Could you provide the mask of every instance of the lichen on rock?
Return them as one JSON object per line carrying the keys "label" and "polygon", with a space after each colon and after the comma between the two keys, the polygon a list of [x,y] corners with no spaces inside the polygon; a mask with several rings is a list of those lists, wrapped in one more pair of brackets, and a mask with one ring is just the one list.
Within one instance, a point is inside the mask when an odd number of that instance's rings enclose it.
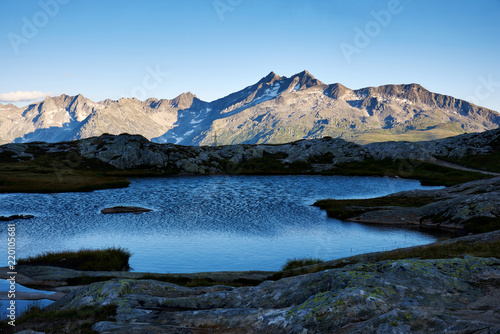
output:
{"label": "lichen on rock", "polygon": [[218,333],[237,331],[243,333],[301,333],[305,331],[315,333],[372,333],[407,332],[417,333],[440,332],[457,332],[458,327],[470,330],[488,328],[493,332],[500,329],[500,316],[497,311],[489,312],[484,308],[484,301],[489,300],[490,310],[498,309],[500,301],[493,302],[491,296],[500,297],[500,290],[497,283],[500,279],[500,260],[492,258],[479,258],[468,256],[462,258],[431,260],[408,259],[354,264],[339,268],[273,281],[266,281],[258,286],[237,288],[221,286],[189,288],[152,280],[116,279],[105,282],[99,282],[72,293],[49,307],[54,310],[80,307],[86,305],[104,305],[111,304],[119,306],[115,320],[95,324],[93,329],[99,332],[124,333],[128,331],[155,329],[166,333],[170,330],[206,329]]}

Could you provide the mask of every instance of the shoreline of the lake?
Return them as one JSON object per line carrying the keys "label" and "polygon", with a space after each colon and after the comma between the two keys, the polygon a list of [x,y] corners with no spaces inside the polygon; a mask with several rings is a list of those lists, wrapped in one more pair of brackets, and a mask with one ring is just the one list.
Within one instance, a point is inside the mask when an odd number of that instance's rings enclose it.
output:
{"label": "shoreline of the lake", "polygon": [[[116,305],[112,314],[121,315],[113,320],[94,323],[92,329],[102,333],[114,329],[121,333],[135,329],[155,328],[156,320],[141,310],[147,309],[159,316],[168,304],[167,312],[174,313],[184,323],[198,319],[214,328],[228,328],[223,319],[237,321],[237,328],[267,328],[276,331],[278,327],[273,326],[282,314],[287,314],[287,322],[281,325],[287,331],[305,325],[326,330],[324,319],[317,316],[333,304],[343,314],[351,315],[343,320],[361,331],[366,331],[372,323],[390,323],[393,329],[401,324],[416,326],[420,325],[448,327],[459,321],[468,328],[476,330],[485,326],[491,329],[500,328],[493,315],[483,311],[495,307],[495,300],[500,294],[495,274],[500,268],[500,261],[489,256],[497,256],[500,245],[500,231],[496,231],[452,239],[431,244],[384,252],[363,254],[282,272],[226,272],[183,274],[159,274],[116,272],[85,272],[49,267],[25,266],[19,269],[26,274],[23,278],[32,285],[52,286],[51,290],[67,294],[44,309],[55,317],[69,309],[89,308],[100,313],[102,305]],[[42,314],[36,321],[21,321],[22,330],[43,327],[45,321]],[[78,282],[77,277],[88,281],[82,285],[72,288],[67,282]],[[253,313],[254,305],[258,305],[264,312]],[[0,267],[0,277],[5,277],[7,269]],[[311,315],[312,322],[303,323],[307,314]],[[375,308],[368,306],[368,302],[380,305]],[[457,294],[460,298],[451,298],[449,293]],[[460,310],[469,310],[467,318]],[[396,285],[399,289],[389,289],[389,285]],[[386,313],[395,308],[400,311]],[[449,316],[441,317],[444,311]],[[265,313],[267,321],[261,319]]]}
{"label": "shoreline of the lake", "polygon": [[[129,184],[127,177],[202,175],[307,175],[316,174],[374,176],[388,176],[419,179],[426,185],[453,185],[497,175],[500,171],[495,165],[498,158],[488,145],[494,146],[500,135],[499,129],[477,134],[466,134],[454,137],[424,142],[388,142],[359,145],[337,138],[326,137],[281,144],[242,144],[226,146],[186,146],[152,143],[142,136],[123,134],[116,136],[106,134],[73,142],[8,144],[0,146],[1,161],[0,166],[0,193],[24,192],[46,193],[84,191],[125,187]],[[485,160],[490,160],[486,165],[488,170],[483,169],[483,164],[476,164]],[[472,157],[483,156],[477,162]]]}
{"label": "shoreline of the lake", "polygon": [[[498,203],[500,196],[500,176],[491,179],[474,181],[438,190],[415,190],[392,194],[381,198],[354,200],[325,200],[317,201],[314,205],[326,210],[329,217],[366,224],[416,226],[457,230],[466,233],[490,232],[500,228],[500,218],[497,217]],[[474,200],[470,201],[472,195]]]}

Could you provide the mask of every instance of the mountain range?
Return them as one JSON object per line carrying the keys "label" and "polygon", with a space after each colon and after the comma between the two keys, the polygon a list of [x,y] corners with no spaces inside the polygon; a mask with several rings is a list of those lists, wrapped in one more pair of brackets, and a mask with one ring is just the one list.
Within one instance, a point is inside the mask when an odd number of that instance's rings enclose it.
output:
{"label": "mountain range", "polygon": [[54,142],[75,140],[105,134],[140,134],[154,142],[187,145],[220,145],[244,143],[280,143],[331,136],[363,144],[393,140],[419,141],[448,137],[468,132],[480,132],[500,127],[500,113],[450,96],[430,92],[419,84],[387,85],[352,90],[338,83],[326,85],[314,77],[307,70],[289,77],[280,76],[272,72],[256,83],[241,90],[211,102],[202,101],[190,92],[182,94],[172,100],[151,98],[142,101],[132,98],[94,102],[81,95],[48,97],[42,101],[20,108],[10,104],[0,106],[0,143],[41,141]]}

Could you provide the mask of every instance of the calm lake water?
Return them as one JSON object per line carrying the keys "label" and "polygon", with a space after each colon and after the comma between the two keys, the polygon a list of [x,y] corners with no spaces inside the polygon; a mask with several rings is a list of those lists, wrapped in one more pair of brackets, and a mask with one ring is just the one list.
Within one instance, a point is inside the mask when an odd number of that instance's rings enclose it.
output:
{"label": "calm lake water", "polygon": [[[210,176],[204,177],[190,177],[133,179],[130,187],[85,193],[43,194],[0,194],[0,215],[31,214],[36,218],[16,222],[17,230],[17,257],[39,254],[46,251],[73,250],[114,246],[128,248],[133,254],[129,262],[134,271],[184,273],[206,271],[245,270],[278,270],[287,259],[297,257],[318,257],[326,260],[364,253],[430,243],[436,240],[434,236],[419,231],[344,222],[326,217],[326,212],[311,206],[317,199],[370,198],[405,190],[436,188],[421,186],[418,181],[377,177],[303,176]],[[138,215],[134,214],[102,215],[100,209],[119,205],[130,205],[150,208],[155,211]],[[1,243],[2,254],[6,254],[6,243]],[[1,235],[6,236],[6,227]]]}

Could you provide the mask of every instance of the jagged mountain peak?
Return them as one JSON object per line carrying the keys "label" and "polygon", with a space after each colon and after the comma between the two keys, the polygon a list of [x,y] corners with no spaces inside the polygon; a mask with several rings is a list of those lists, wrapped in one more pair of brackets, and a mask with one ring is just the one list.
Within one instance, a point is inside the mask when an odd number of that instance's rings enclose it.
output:
{"label": "jagged mountain peak", "polygon": [[172,100],[172,105],[177,108],[183,109],[187,109],[191,107],[194,103],[195,99],[198,100],[195,94],[194,94],[189,91],[189,92],[181,94]]}
{"label": "jagged mountain peak", "polygon": [[149,98],[143,102],[152,109],[158,109],[158,110],[167,108],[168,109],[173,109],[171,108],[182,110],[191,108],[195,106],[199,106],[200,104],[204,104],[208,103],[199,99],[196,95],[189,91],[188,92],[182,93],[176,97],[172,99],[165,99]]}
{"label": "jagged mountain peak", "polygon": [[320,85],[324,85],[324,83],[317,79],[310,73],[306,70],[292,76],[291,79],[294,80],[294,78],[296,81],[298,77],[298,84],[300,84],[301,89],[306,89],[311,87]]}
{"label": "jagged mountain peak", "polygon": [[88,100],[86,97],[79,93],[79,95],[78,93],[75,97],[75,100]]}
{"label": "jagged mountain peak", "polygon": [[345,96],[350,93],[352,93],[352,90],[339,83],[329,85],[325,90],[324,93],[328,96],[335,99],[339,99],[344,97]]}
{"label": "jagged mountain peak", "polygon": [[315,78],[309,71],[305,70],[304,70],[300,72],[295,75],[296,76],[308,78],[315,79]]}
{"label": "jagged mountain peak", "polygon": [[197,98],[196,94],[194,94],[190,91],[187,92],[183,93],[181,93],[178,97],[179,99],[179,97],[191,99]]}
{"label": "jagged mountain peak", "polygon": [[89,104],[95,104],[81,94],[78,94],[78,95],[71,97],[73,96],[67,96],[66,99],[70,101],[70,106],[72,107],[80,105]]}
{"label": "jagged mountain peak", "polygon": [[274,82],[282,79],[283,78],[275,73],[276,72],[271,71],[268,75],[262,78],[257,84],[257,85],[262,84],[271,84]]}
{"label": "jagged mountain peak", "polygon": [[55,97],[50,96],[46,96],[43,101],[41,101],[37,103],[34,104],[37,105],[40,110],[45,109],[51,109],[59,107],[63,104],[66,98],[67,100],[67,96],[60,95],[62,96],[53,96]]}
{"label": "jagged mountain peak", "polygon": [[40,104],[42,103],[46,103],[48,104],[53,103],[57,105],[62,105],[75,103],[76,101],[81,102],[86,102],[91,101],[85,97],[81,94],[74,95],[74,96],[69,95],[62,93],[64,94],[62,94],[58,96],[46,96],[44,100],[39,102]]}
{"label": "jagged mountain peak", "polygon": [[90,100],[85,97],[81,94],[78,94],[74,96],[61,96],[62,99],[63,97],[63,101],[67,101],[72,105],[83,104],[91,102]]}

